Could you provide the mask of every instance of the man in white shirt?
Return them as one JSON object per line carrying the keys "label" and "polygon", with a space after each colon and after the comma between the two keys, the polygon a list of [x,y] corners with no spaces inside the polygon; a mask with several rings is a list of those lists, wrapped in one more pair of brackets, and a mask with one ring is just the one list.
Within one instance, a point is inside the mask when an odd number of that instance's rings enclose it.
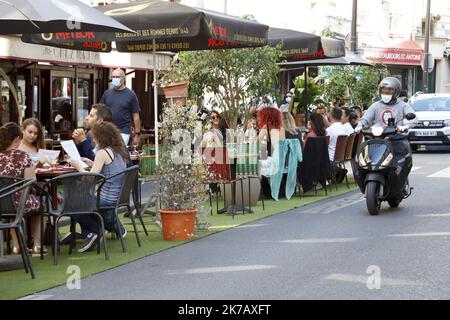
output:
{"label": "man in white shirt", "polygon": [[[338,136],[342,136],[343,135],[348,136],[344,126],[341,122],[341,119],[343,115],[343,109],[334,107],[330,113],[330,121],[331,125],[326,129],[327,133],[330,137],[330,141],[328,150],[329,152],[330,161],[333,161],[335,153],[337,141]],[[341,183],[344,179],[348,169],[343,169],[338,166],[334,166],[334,170],[335,176],[334,178],[337,183]]]}
{"label": "man in white shirt", "polygon": [[333,108],[331,112],[330,113],[330,121],[331,125],[326,129],[327,135],[330,136],[330,140],[328,149],[330,161],[334,161],[335,149],[336,149],[337,137],[341,135],[348,135],[344,129],[344,127],[341,122],[342,112],[342,110],[338,108]]}
{"label": "man in white shirt", "polygon": [[343,128],[347,135],[350,135],[355,132],[350,122],[351,111],[350,110],[348,107],[343,107],[341,108],[342,112],[341,122],[343,126]]}

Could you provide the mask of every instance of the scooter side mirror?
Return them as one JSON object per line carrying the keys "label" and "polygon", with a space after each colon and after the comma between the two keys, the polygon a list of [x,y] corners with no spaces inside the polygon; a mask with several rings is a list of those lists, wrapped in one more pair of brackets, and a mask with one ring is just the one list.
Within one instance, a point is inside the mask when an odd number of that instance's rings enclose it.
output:
{"label": "scooter side mirror", "polygon": [[405,115],[405,118],[409,121],[410,121],[416,118],[416,115],[413,113],[409,113]]}

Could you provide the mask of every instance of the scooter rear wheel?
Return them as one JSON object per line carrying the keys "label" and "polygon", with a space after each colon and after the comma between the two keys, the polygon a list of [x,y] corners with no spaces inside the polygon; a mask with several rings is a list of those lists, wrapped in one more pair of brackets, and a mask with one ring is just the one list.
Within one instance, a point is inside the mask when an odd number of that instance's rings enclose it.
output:
{"label": "scooter rear wheel", "polygon": [[380,183],[373,181],[371,181],[367,183],[366,188],[366,200],[367,208],[371,216],[372,215],[378,215],[380,210],[381,204],[381,202],[379,198],[380,187]]}

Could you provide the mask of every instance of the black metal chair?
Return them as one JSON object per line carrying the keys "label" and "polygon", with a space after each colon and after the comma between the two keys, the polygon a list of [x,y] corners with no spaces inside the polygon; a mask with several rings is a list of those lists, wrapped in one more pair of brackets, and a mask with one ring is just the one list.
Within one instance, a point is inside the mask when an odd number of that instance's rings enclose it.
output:
{"label": "black metal chair", "polygon": [[327,186],[327,181],[330,185],[330,193],[331,191],[331,186],[330,182],[331,174],[331,167],[328,150],[329,136],[314,137],[310,138],[306,141],[303,153],[303,160],[299,166],[299,174],[298,178],[299,186],[299,195],[301,196],[301,189],[304,193],[310,190],[314,189],[316,196],[317,194],[317,186],[320,184],[325,191],[325,194],[328,195]]}
{"label": "black metal chair", "polygon": [[[0,206],[1,210],[0,213],[0,218],[5,219],[12,219],[16,216],[17,210],[17,206],[14,200],[13,194],[12,196],[2,198],[0,201]],[[17,182],[25,181],[21,178],[12,176],[4,175],[0,175],[0,189],[5,191],[9,189],[13,185],[18,186],[22,184]],[[9,233],[6,233],[5,236],[9,253],[11,253]],[[1,238],[0,241],[4,241]]]}
{"label": "black metal chair", "polygon": [[[93,215],[97,217],[99,222],[99,226],[97,242],[97,253],[100,254],[100,239],[103,239],[105,259],[109,259],[107,251],[106,237],[104,237],[105,232],[103,219],[98,210],[98,201],[96,189],[104,183],[105,179],[103,175],[95,173],[86,173],[73,173],[61,175],[46,182],[45,187],[47,191],[52,183],[57,183],[62,185],[62,191],[64,196],[64,200],[60,211],[53,211],[48,196],[47,199],[47,206],[49,214],[56,217],[53,228],[54,228],[53,246],[54,264],[57,264],[58,251],[59,241],[58,236],[59,230],[58,223],[61,218],[66,216],[71,218],[70,233],[75,234],[75,217],[83,215]],[[69,248],[70,255],[75,245],[75,239],[73,236]]]}
{"label": "black metal chair", "polygon": [[21,180],[1,189],[0,192],[0,213],[3,212],[3,204],[9,203],[19,191],[20,197],[16,209],[16,213],[13,221],[4,223],[0,221],[0,230],[4,231],[15,230],[19,243],[20,250],[24,266],[26,273],[30,273],[33,280],[35,277],[34,270],[33,270],[30,257],[28,253],[28,249],[25,241],[25,237],[22,225],[24,220],[26,203],[32,187],[36,184],[36,180]]}
{"label": "black metal chair", "polygon": [[[138,165],[130,167],[123,171],[119,173],[105,179],[105,182],[118,176],[124,175],[124,181],[121,188],[118,198],[114,206],[108,207],[99,206],[99,210],[114,210],[116,217],[117,226],[119,229],[119,222],[118,209],[124,207],[126,208],[128,214],[131,219],[137,242],[139,247],[141,247],[141,244],[134,216],[131,211],[130,202],[130,194],[136,192],[136,189],[134,188],[139,172],[139,167]],[[139,219],[145,233],[148,237],[148,233],[146,228],[140,211],[137,205],[135,207],[136,211],[136,215]],[[122,235],[118,238],[120,239],[123,252],[125,252],[125,248]],[[103,183],[101,187],[105,186]],[[135,198],[137,196],[134,194]],[[98,192],[100,193],[100,189]]]}
{"label": "black metal chair", "polygon": [[[44,238],[44,217],[47,216],[51,217],[48,212],[44,211],[43,200],[44,197],[51,197],[45,190],[40,187],[38,182],[32,187],[40,197],[40,210],[35,212],[30,212],[29,215],[32,216],[40,216],[40,231],[41,229],[40,240],[41,245],[40,252],[40,257],[43,261],[44,254],[43,250]],[[1,216],[6,217],[15,217],[16,206],[15,202],[12,197],[9,199],[3,199]],[[23,178],[5,175],[0,175],[0,188],[3,188],[12,184],[19,181],[24,181]],[[11,251],[9,242],[9,238],[7,236],[8,247],[9,251]],[[24,228],[25,235],[27,232],[25,223]]]}

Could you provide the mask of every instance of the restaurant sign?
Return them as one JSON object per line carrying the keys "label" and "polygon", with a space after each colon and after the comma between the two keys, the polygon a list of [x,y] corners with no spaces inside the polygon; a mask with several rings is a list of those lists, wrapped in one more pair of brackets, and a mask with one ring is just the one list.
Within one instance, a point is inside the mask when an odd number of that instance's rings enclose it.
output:
{"label": "restaurant sign", "polygon": [[409,65],[420,66],[422,62],[424,52],[421,50],[412,50],[389,48],[364,48],[364,58],[371,61],[383,63],[389,65]]}
{"label": "restaurant sign", "polygon": [[108,53],[84,51],[53,47],[41,45],[35,45],[21,42],[20,38],[5,36],[0,37],[0,38],[0,59],[13,59],[25,61],[47,62],[52,63],[87,66],[117,68],[115,67],[143,70],[150,70],[156,68],[164,70],[170,68],[171,56],[163,54],[157,54],[154,62],[153,55],[146,53],[122,53],[114,51]]}

